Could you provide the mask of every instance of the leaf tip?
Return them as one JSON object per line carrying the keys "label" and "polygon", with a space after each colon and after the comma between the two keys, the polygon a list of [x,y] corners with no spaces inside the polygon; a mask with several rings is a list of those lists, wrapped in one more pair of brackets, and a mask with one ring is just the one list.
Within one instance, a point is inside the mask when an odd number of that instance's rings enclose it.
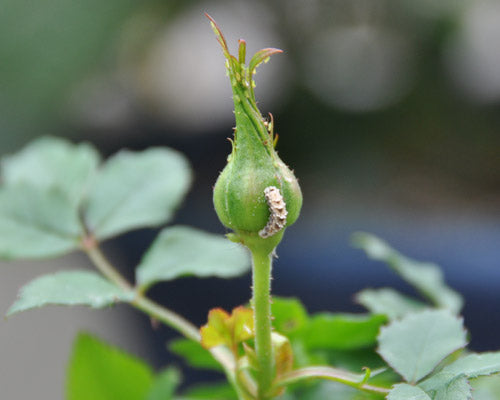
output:
{"label": "leaf tip", "polygon": [[204,15],[209,19],[211,27],[215,34],[217,39],[221,46],[226,57],[230,57],[228,46],[223,34],[220,28],[216,22],[209,14],[205,12]]}

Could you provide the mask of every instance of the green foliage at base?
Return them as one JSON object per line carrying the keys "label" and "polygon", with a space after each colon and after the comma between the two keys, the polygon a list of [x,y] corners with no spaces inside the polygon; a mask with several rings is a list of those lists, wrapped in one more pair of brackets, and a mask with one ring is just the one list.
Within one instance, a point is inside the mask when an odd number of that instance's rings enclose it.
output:
{"label": "green foliage at base", "polygon": [[[124,151],[104,162],[90,144],[75,145],[60,139],[44,138],[33,143],[17,154],[2,160],[0,192],[0,259],[44,258],[58,256],[74,250],[85,251],[99,271],[71,270],[40,276],[22,287],[18,298],[8,311],[8,315],[48,305],[79,305],[100,308],[124,301],[183,333],[187,338],[173,340],[168,347],[171,352],[183,358],[190,367],[222,371],[228,378],[228,384],[206,385],[180,390],[180,372],[172,367],[157,373],[143,361],[129,355],[87,334],[78,335],[68,369],[67,400],[255,400],[259,364],[256,355],[253,310],[240,307],[231,316],[220,309],[210,311],[209,321],[200,335],[196,327],[173,312],[149,300],[144,293],[151,285],[189,275],[229,278],[246,272],[249,266],[249,256],[239,245],[219,236],[182,226],[163,228],[136,268],[136,283],[127,283],[99,250],[100,241],[133,229],[158,226],[169,221],[188,189],[191,177],[186,159],[174,150],[152,149],[141,152]],[[271,307],[273,317],[272,354],[277,373],[267,397],[282,400],[369,400],[385,398],[389,400],[470,400],[500,400],[500,352],[476,354],[466,350],[467,333],[459,316],[463,301],[459,294],[447,286],[439,266],[407,258],[381,239],[369,234],[357,234],[353,241],[372,258],[386,263],[422,297],[417,299],[388,288],[368,289],[359,293],[355,299],[369,311],[364,314],[350,314],[328,311],[310,315],[298,299],[274,297]]]}
{"label": "green foliage at base", "polygon": [[76,339],[68,370],[66,400],[119,400],[166,400],[173,399],[172,395],[179,382],[179,376],[177,372],[170,370],[155,376],[151,368],[142,361],[115,348],[88,334],[80,334]]}

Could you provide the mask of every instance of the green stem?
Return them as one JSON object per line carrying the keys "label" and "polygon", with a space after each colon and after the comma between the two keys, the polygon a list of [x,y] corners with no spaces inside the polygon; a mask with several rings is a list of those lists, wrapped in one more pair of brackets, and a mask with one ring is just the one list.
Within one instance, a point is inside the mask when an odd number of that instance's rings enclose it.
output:
{"label": "green stem", "polygon": [[253,297],[252,302],[254,310],[255,340],[256,353],[259,366],[258,377],[258,400],[262,400],[266,399],[266,394],[270,389],[274,376],[274,361],[271,337],[271,321],[270,292],[272,255],[269,253],[252,249],[253,273]]}
{"label": "green stem", "polygon": [[[136,294],[135,298],[130,304],[154,318],[162,322],[166,325],[178,331],[187,338],[197,342],[201,342],[201,336],[197,327],[176,313],[156,303],[140,294]],[[237,382],[235,372],[236,368],[234,358],[229,350],[223,347],[215,347],[209,350],[212,355],[222,366],[229,381],[235,389],[240,400],[247,400]]]}
{"label": "green stem", "polygon": [[131,305],[144,312],[150,316],[160,321],[183,334],[187,338],[199,342],[201,339],[199,331],[197,327],[179,315],[147,298],[139,295],[131,302]]}
{"label": "green stem", "polygon": [[[182,317],[174,312],[164,307],[141,295],[137,295],[131,305],[132,305],[152,317],[162,322],[171,328],[175,329],[187,338],[197,342],[201,342],[201,337],[198,328]],[[229,383],[232,384],[237,393],[240,400],[247,400],[238,384],[235,373],[236,367],[234,358],[229,349],[222,347],[214,347],[209,350],[213,357],[222,365]]]}
{"label": "green stem", "polygon": [[[200,335],[197,327],[176,313],[162,306],[143,296],[142,294],[135,291],[135,295],[134,299],[130,304],[158,320],[175,329],[188,338],[195,341],[200,341]],[[98,270],[107,278],[118,286],[127,291],[134,291],[133,287],[107,259],[95,242],[90,246],[85,247],[85,251]]]}
{"label": "green stem", "polygon": [[289,385],[305,379],[316,378],[330,380],[342,383],[356,388],[362,391],[379,394],[385,394],[389,393],[390,389],[365,383],[366,376],[363,374],[359,375],[343,370],[326,366],[314,366],[312,367],[307,367],[297,370],[292,371],[283,375],[275,382],[275,386],[287,386]]}
{"label": "green stem", "polygon": [[[200,342],[201,338],[198,328],[186,319],[172,311],[154,302],[137,291],[135,291],[135,298],[130,304],[136,308],[144,312],[150,316],[162,322],[166,325],[176,330],[189,339]],[[85,241],[83,248],[85,252],[99,271],[107,278],[118,286],[127,291],[134,291],[133,287],[107,259],[95,241],[90,239]],[[235,389],[240,400],[247,400],[238,384],[235,375],[236,367],[234,358],[228,350],[222,347],[217,347],[210,349],[211,354],[222,366],[229,381]]]}
{"label": "green stem", "polygon": [[[152,317],[183,334],[187,338],[199,343],[201,340],[200,332],[198,328],[190,322],[174,312],[145,297],[138,293],[135,298],[130,304]],[[229,350],[223,347],[215,347],[209,350],[212,355],[222,366],[229,382],[232,384],[238,395],[239,399],[244,400],[246,399],[242,393],[241,389],[238,385],[235,372],[236,368],[233,356]]]}
{"label": "green stem", "polygon": [[107,259],[102,252],[95,242],[89,240],[90,245],[85,247],[84,250],[92,262],[101,273],[107,278],[121,288],[127,291],[133,290],[133,287]]}

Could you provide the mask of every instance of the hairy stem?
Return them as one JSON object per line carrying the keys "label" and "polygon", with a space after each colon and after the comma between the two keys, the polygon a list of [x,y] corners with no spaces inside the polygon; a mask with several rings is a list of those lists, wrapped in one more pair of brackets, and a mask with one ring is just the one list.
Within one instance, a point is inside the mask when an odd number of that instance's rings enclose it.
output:
{"label": "hairy stem", "polygon": [[255,250],[252,250],[253,272],[253,294],[252,303],[254,311],[255,339],[255,345],[257,358],[259,366],[258,377],[258,399],[262,400],[266,399],[266,394],[270,389],[274,376],[274,361],[271,337],[271,323],[270,290],[272,257],[269,253]]}

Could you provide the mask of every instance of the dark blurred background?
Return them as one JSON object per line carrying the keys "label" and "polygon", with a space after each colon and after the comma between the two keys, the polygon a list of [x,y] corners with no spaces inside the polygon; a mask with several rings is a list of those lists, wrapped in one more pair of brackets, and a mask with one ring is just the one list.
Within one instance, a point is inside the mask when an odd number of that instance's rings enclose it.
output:
{"label": "dark blurred background", "polygon": [[[250,54],[263,47],[279,47],[285,51],[258,70],[256,93],[262,113],[272,112],[279,137],[278,149],[283,160],[294,169],[303,189],[304,207],[300,220],[288,230],[275,262],[273,288],[276,295],[300,297],[310,311],[361,311],[351,297],[365,287],[394,286],[411,294],[410,289],[382,265],[371,261],[348,244],[351,232],[362,230],[378,234],[408,256],[441,264],[448,283],[466,296],[465,321],[471,332],[471,345],[475,350],[498,349],[500,332],[500,94],[500,0],[274,0],[270,1],[122,0],[2,0],[0,12],[0,154],[16,151],[34,137],[50,134],[93,143],[107,156],[122,148],[142,149],[151,146],[170,146],[184,152],[191,161],[197,179],[175,222],[224,233],[211,204],[211,187],[225,163],[233,121],[231,94],[222,54],[203,12],[211,14],[222,28],[233,52],[240,37],[246,38]],[[66,326],[102,330],[107,323],[110,327],[103,335],[147,359],[158,367],[176,361],[166,352],[164,342],[174,334],[168,329],[152,330],[146,318],[119,308],[124,317],[117,329],[107,317],[95,321],[85,310],[58,320],[59,310],[40,311],[40,322],[31,314],[0,323],[0,386],[13,389],[11,398],[28,398],[19,387],[14,388],[16,374],[26,374],[26,364],[59,353],[53,376],[61,376],[70,340],[53,340],[54,334],[74,334]],[[186,279],[156,286],[150,295],[202,325],[209,307],[219,306],[229,309],[250,299],[250,276],[231,281]],[[129,275],[156,232],[144,229],[112,241],[105,246]],[[9,274],[37,275],[47,270],[29,263],[22,274],[19,267],[2,270],[2,313],[6,310],[22,280],[9,283]],[[56,383],[41,382],[36,395],[49,399],[62,398],[62,375]],[[52,321],[39,343],[19,360],[19,352],[26,352],[34,324],[46,324]],[[7,369],[7,349],[16,351]],[[27,335],[23,343],[18,334],[20,323]]]}

